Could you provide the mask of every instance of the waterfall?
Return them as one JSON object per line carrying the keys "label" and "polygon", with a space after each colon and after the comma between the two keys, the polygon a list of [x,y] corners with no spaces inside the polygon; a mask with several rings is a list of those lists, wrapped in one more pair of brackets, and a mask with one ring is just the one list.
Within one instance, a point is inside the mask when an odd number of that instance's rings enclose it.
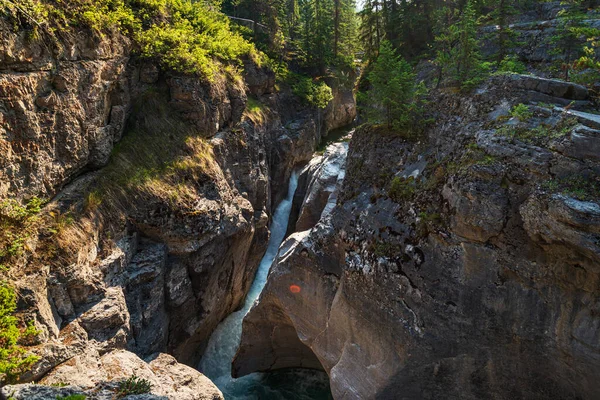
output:
{"label": "waterfall", "polygon": [[298,172],[293,172],[290,178],[287,196],[277,207],[273,215],[271,226],[271,234],[266,252],[260,263],[255,279],[246,298],[242,309],[229,315],[216,329],[211,336],[205,352],[199,366],[199,370],[212,380],[224,394],[226,400],[257,400],[278,399],[282,400],[301,399],[311,400],[321,398],[328,398],[328,382],[326,374],[312,371],[288,371],[265,374],[256,373],[237,379],[231,378],[231,363],[239,345],[242,331],[242,320],[260,294],[266,282],[270,267],[277,255],[278,249],[285,237],[294,194],[298,183]]}

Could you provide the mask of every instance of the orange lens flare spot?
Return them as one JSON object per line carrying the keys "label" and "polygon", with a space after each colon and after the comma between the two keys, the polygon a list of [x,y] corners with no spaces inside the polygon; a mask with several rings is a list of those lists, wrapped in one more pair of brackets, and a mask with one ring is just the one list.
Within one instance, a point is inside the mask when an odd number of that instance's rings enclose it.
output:
{"label": "orange lens flare spot", "polygon": [[292,286],[291,284],[289,288],[290,292],[294,293],[298,293],[302,290],[301,289],[298,285],[293,284]]}

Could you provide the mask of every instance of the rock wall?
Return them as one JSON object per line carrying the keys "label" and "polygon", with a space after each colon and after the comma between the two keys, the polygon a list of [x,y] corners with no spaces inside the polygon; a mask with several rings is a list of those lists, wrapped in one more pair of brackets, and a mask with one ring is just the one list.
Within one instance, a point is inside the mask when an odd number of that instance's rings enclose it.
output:
{"label": "rock wall", "polygon": [[[266,246],[271,210],[285,192],[292,169],[309,160],[326,130],[317,129],[313,113],[289,92],[275,92],[273,71],[245,62],[244,82],[219,81],[211,84],[193,76],[170,74],[130,56],[130,42],[116,32],[99,36],[85,30],[60,39],[60,49],[27,38],[0,19],[0,33],[4,44],[0,52],[0,150],[7,156],[0,160],[0,199],[41,197],[51,200],[42,213],[42,222],[69,221],[57,229],[41,229],[39,236],[28,238],[27,252],[9,274],[19,294],[21,315],[42,330],[31,350],[43,357],[22,380],[38,380],[94,351],[100,358],[126,348],[143,358],[168,351],[181,363],[196,364],[215,325],[241,305]],[[91,199],[114,166],[135,163],[113,147],[133,134],[150,136],[157,122],[164,137],[164,148],[151,149],[153,157],[172,150],[172,143],[180,138],[181,128],[190,133],[167,160],[169,168],[150,170],[150,177],[126,176],[95,207]],[[263,118],[256,120],[245,112],[248,95],[264,105]],[[149,179],[156,183],[147,190],[128,184]],[[332,129],[345,121],[325,117],[324,123]],[[129,141],[122,146],[139,146],[143,157],[141,142]],[[354,98],[335,99],[336,108]],[[72,231],[68,244],[62,238]],[[192,162],[201,158],[202,168]],[[354,106],[346,106],[354,114]]]}
{"label": "rock wall", "polygon": [[[368,127],[358,128],[350,143],[346,175],[335,209],[311,230],[291,235],[283,244],[260,299],[244,319],[242,341],[233,364],[235,375],[291,367],[322,367],[330,376],[332,393],[335,399],[596,399],[600,394],[596,381],[600,369],[598,235],[597,222],[600,206],[598,159],[583,149],[595,147],[600,137],[594,115],[547,106],[532,97],[545,95],[559,106],[567,93],[586,92],[575,84],[521,77],[495,77],[469,97],[438,91],[430,101],[436,122],[418,143]],[[509,115],[513,104],[528,103],[531,115],[520,119]]]}
{"label": "rock wall", "polygon": [[3,45],[0,52],[0,149],[3,155],[0,165],[0,198],[10,197],[53,196],[66,183],[85,170],[99,168],[107,163],[113,145],[122,136],[130,100],[130,90],[126,68],[130,55],[130,42],[120,35],[91,36],[75,35],[64,38],[62,55],[56,58],[53,48],[43,41],[31,41],[25,32],[15,33],[12,28],[4,19],[0,19],[0,35]]}

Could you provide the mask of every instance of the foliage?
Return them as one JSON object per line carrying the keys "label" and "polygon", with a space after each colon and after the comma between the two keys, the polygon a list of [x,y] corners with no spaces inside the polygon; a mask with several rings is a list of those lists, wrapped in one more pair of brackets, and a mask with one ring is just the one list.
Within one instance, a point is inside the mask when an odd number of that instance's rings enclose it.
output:
{"label": "foliage", "polygon": [[71,394],[73,395],[63,396],[65,397],[58,396],[57,395],[56,400],[86,400],[87,398],[87,396],[83,394]]}
{"label": "foliage", "polygon": [[355,0],[248,0],[223,0],[222,9],[225,14],[255,21],[265,28],[256,29],[252,35],[259,48],[267,53],[271,58],[292,60],[294,64],[320,74],[325,74],[328,66],[352,65],[357,44],[356,40],[357,20],[355,16]]}
{"label": "foliage", "polygon": [[600,61],[598,49],[600,48],[600,29],[590,27],[587,21],[589,17],[586,12],[588,5],[586,0],[564,0],[564,4],[568,6],[559,13],[558,23],[555,34],[550,41],[554,46],[553,54],[560,56],[556,70],[562,72],[563,78],[568,81],[572,79],[580,83],[589,85],[600,80]]}
{"label": "foliage", "polygon": [[321,109],[325,108],[333,98],[332,89],[324,82],[317,82],[309,76],[291,73],[289,73],[286,79],[287,83],[292,87],[293,93],[305,101],[309,105]]}
{"label": "foliage", "polygon": [[[481,63],[481,57],[478,50],[480,46],[477,36],[477,20],[474,7],[471,1],[469,1],[455,23],[443,27],[440,34],[435,38],[436,58],[436,62],[439,70],[438,85],[444,75],[447,75],[453,83],[460,85],[461,88],[468,90],[479,84],[489,70],[489,64]],[[452,20],[453,16],[451,13],[446,19]]]}
{"label": "foliage", "polygon": [[516,56],[507,55],[499,63],[497,72],[504,73],[512,73],[523,74],[527,72],[526,66],[521,62],[520,62]]}
{"label": "foliage", "polygon": [[230,64],[240,68],[244,57],[251,58],[259,64],[264,61],[253,45],[240,35],[230,29],[229,21],[225,16],[209,7],[206,3],[187,0],[70,0],[67,8],[60,0],[27,0],[18,4],[12,0],[3,0],[0,8],[17,18],[23,15],[30,26],[41,27],[49,36],[57,31],[69,29],[75,26],[84,26],[101,34],[106,31],[117,29],[134,39],[140,57],[157,61],[166,70],[188,73],[196,73],[210,80],[214,80],[218,73],[224,69],[223,64]]}
{"label": "foliage", "polygon": [[374,62],[368,77],[372,87],[363,97],[367,105],[367,115],[376,122],[385,123],[388,127],[405,128],[414,120],[414,113],[421,109],[417,103],[421,98],[422,87],[415,84],[415,76],[411,67],[402,57],[398,56],[389,41],[383,41],[377,58]]}
{"label": "foliage", "polygon": [[[153,10],[149,8],[150,13],[143,16],[142,25],[150,27],[139,31],[134,36],[139,44],[141,56],[145,58],[156,59],[167,69],[187,73],[199,72],[210,80],[214,80],[221,67],[218,63],[214,63],[215,59],[241,66],[241,61],[244,56],[253,57],[256,61],[261,62],[253,46],[239,35],[230,30],[227,18],[220,14],[209,10],[200,2],[161,0],[165,2],[161,7]],[[154,24],[160,17],[163,21]],[[150,2],[151,0],[137,0]],[[164,15],[168,16],[164,22]]]}
{"label": "foliage", "polygon": [[426,237],[429,233],[433,232],[440,226],[442,222],[442,216],[438,213],[434,213],[420,212],[418,215],[418,220],[417,224],[416,229],[417,234],[421,237]]}
{"label": "foliage", "polygon": [[564,195],[569,196],[581,201],[597,201],[600,197],[600,181],[597,176],[593,176],[586,178],[579,176],[571,176],[558,179],[554,179],[547,181],[542,184],[542,189],[546,190],[553,193],[560,193]]}
{"label": "foliage", "polygon": [[523,142],[543,146],[547,145],[550,141],[562,138],[570,132],[578,123],[577,119],[573,117],[563,116],[557,124],[553,125],[541,124],[532,128],[522,123],[515,125],[503,125],[496,130],[496,135],[503,136],[512,139],[512,140],[517,139]]}
{"label": "foliage", "polygon": [[4,375],[6,381],[10,382],[14,382],[20,374],[28,370],[39,358],[33,355],[27,354],[25,349],[18,344],[19,339],[37,334],[35,328],[29,323],[25,329],[19,327],[19,320],[13,315],[16,309],[17,302],[14,290],[6,281],[0,281],[0,375]]}
{"label": "foliage", "polygon": [[0,264],[5,265],[11,264],[18,257],[23,254],[27,246],[27,240],[34,235],[39,219],[39,214],[45,202],[41,198],[33,197],[24,205],[14,199],[6,199],[0,203]]}
{"label": "foliage", "polygon": [[120,382],[118,388],[117,395],[120,397],[124,397],[130,395],[142,394],[149,393],[152,388],[151,382],[145,379],[133,375],[128,378]]}
{"label": "foliage", "polygon": [[396,202],[400,203],[407,200],[411,199],[415,192],[416,187],[416,183],[413,177],[405,178],[399,176],[395,176],[392,180],[389,186],[388,193],[389,197]]}
{"label": "foliage", "polygon": [[530,111],[528,106],[522,103],[519,104],[514,106],[511,110],[511,116],[520,120],[521,121],[526,121],[533,117],[533,113]]}
{"label": "foliage", "polygon": [[579,72],[573,76],[573,80],[580,84],[591,85],[600,80],[600,29],[585,28],[577,30],[577,33],[586,38],[586,42],[582,49],[582,55],[574,64],[574,69]]}
{"label": "foliage", "polygon": [[266,106],[258,100],[252,97],[248,97],[246,105],[246,109],[244,115],[257,124],[263,124],[266,120],[267,111],[268,111]]}

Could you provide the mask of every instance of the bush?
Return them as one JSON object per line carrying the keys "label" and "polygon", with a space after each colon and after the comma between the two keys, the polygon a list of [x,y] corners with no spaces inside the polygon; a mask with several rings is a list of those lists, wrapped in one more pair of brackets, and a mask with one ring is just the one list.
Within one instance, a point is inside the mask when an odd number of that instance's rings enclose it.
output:
{"label": "bush", "polygon": [[499,64],[497,72],[504,73],[512,73],[523,74],[527,72],[526,66],[521,62],[514,56],[506,56]]}
{"label": "bush", "polygon": [[391,181],[388,193],[389,197],[396,202],[400,203],[400,202],[411,199],[414,194],[416,189],[416,185],[415,181],[413,177],[405,178],[397,176]]}
{"label": "bush", "polygon": [[36,330],[30,325],[25,329],[18,328],[18,320],[13,314],[16,309],[16,295],[13,288],[4,281],[0,281],[0,374],[4,375],[6,381],[10,382],[14,382],[19,375],[29,369],[40,357],[32,355],[27,355],[25,349],[17,344],[20,338],[37,334]]}
{"label": "bush", "polygon": [[116,29],[135,40],[138,53],[142,58],[154,60],[167,70],[186,73],[196,73],[210,80],[214,80],[216,76],[223,68],[221,63],[232,64],[238,67],[242,66],[242,58],[249,57],[259,64],[263,61],[263,57],[252,44],[230,28],[229,20],[222,13],[212,10],[206,3],[189,0],[70,0],[67,7],[64,3],[47,0],[3,0],[0,4],[0,10],[14,17],[16,24],[31,26],[37,29],[42,28],[45,34],[52,35],[59,30],[70,30],[72,26],[86,27],[100,33]]}
{"label": "bush", "polygon": [[26,242],[29,237],[34,235],[36,231],[36,226],[39,221],[39,214],[44,203],[42,199],[34,197],[24,205],[13,199],[6,199],[0,203],[0,263],[3,267],[0,269],[9,269],[9,265],[13,263],[16,258],[22,255],[26,247]]}
{"label": "bush", "polygon": [[63,397],[56,396],[56,400],[86,400],[87,398],[87,396],[83,394],[72,394],[74,395],[70,395]]}
{"label": "bush", "polygon": [[325,82],[315,82],[311,77],[288,72],[287,77],[284,79],[291,85],[293,93],[299,97],[309,105],[321,109],[325,108],[333,98],[332,91],[330,87]]}
{"label": "bush", "polygon": [[533,113],[528,109],[530,108],[526,105],[522,103],[519,104],[514,106],[511,110],[511,116],[520,120],[521,121],[526,121],[533,117]]}
{"label": "bush", "polygon": [[125,380],[120,382],[119,385],[117,395],[120,397],[124,397],[128,395],[132,395],[149,393],[152,388],[152,384],[147,380],[133,375]]}

